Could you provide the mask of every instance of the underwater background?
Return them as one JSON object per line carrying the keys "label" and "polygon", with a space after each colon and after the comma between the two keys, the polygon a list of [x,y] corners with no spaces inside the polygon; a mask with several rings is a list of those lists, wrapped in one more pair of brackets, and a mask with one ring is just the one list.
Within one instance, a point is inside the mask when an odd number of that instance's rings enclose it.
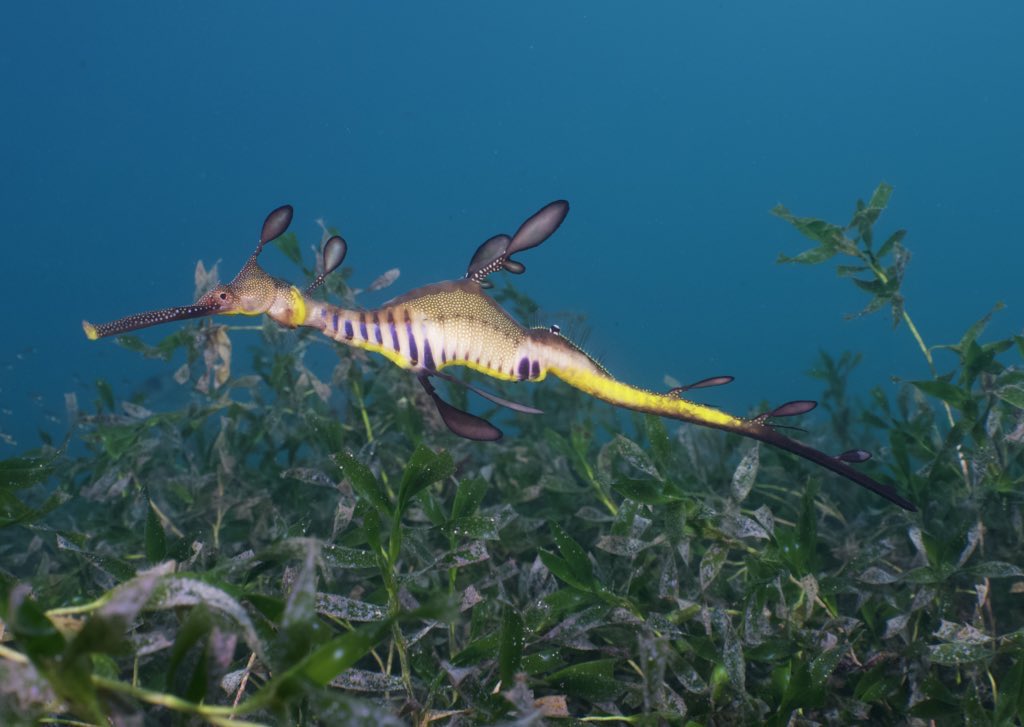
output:
{"label": "underwater background", "polygon": [[[823,3],[22,3],[5,11],[0,55],[3,341],[0,345],[0,724],[421,725],[536,724],[543,719],[689,727],[704,724],[1020,724],[1024,710],[1024,259],[1017,216],[1024,185],[1023,5],[991,2]],[[692,392],[694,399],[752,419],[741,423],[698,412],[732,434],[606,405],[610,400],[681,418],[691,405],[584,375],[513,387],[458,368],[453,373],[545,415],[511,413],[440,380],[437,393],[379,355],[337,345],[310,329],[284,330],[269,320],[239,317],[177,323],[92,342],[80,325],[190,303],[212,267],[228,281],[250,255],[267,212],[294,204],[293,225],[259,259],[267,271],[305,288],[326,227],[348,239],[346,263],[313,295],[347,307],[370,307],[431,282],[462,277],[478,245],[562,197],[572,204],[567,220],[543,246],[522,255],[526,276],[494,275],[494,297],[528,325],[558,325],[625,382],[658,391],[693,382],[736,382]],[[468,408],[505,429],[502,441],[460,440],[453,431],[495,432],[458,412]]]}
{"label": "underwater background", "polygon": [[[565,197],[573,205],[565,226],[526,261],[529,273],[513,282],[542,305],[541,325],[586,316],[586,347],[622,380],[661,389],[666,373],[684,382],[725,373],[738,378],[710,400],[732,410],[819,394],[806,374],[820,350],[864,354],[852,383],[855,390],[928,375],[912,337],[892,333],[889,313],[843,322],[865,304],[861,292],[801,266],[776,266],[778,253],[796,254],[807,242],[768,211],[780,202],[796,213],[842,220],[883,180],[896,187],[882,231],[906,228],[914,259],[903,287],[928,343],[950,342],[999,300],[1008,305],[991,323],[992,336],[1020,332],[1024,294],[1019,283],[1023,254],[1017,214],[1024,185],[1024,56],[1019,43],[1024,5],[998,2],[808,3],[241,3],[20,3],[7,9],[0,78],[5,331],[0,349],[0,449],[9,455],[38,444],[40,427],[58,439],[67,428],[63,394],[73,390],[88,401],[100,376],[124,391],[168,378],[178,364],[143,359],[109,342],[91,343],[81,334],[80,319],[98,322],[141,310],[191,302],[195,261],[220,262],[221,276],[229,279],[250,252],[266,212],[291,202],[303,251],[320,240],[319,217],[345,234],[357,286],[396,266],[402,278],[365,305],[426,283],[461,276],[475,247],[492,234],[510,231],[548,200]],[[263,256],[270,270],[290,271],[279,252]],[[170,331],[142,332],[152,342]],[[237,335],[236,346],[261,345]]]}

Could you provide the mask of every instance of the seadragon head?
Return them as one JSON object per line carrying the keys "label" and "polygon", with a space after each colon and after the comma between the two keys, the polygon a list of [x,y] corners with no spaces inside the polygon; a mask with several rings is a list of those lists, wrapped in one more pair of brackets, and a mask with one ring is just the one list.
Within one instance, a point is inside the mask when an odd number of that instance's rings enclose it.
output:
{"label": "seadragon head", "polygon": [[[266,244],[281,236],[287,229],[293,217],[293,208],[289,205],[284,205],[272,211],[264,222],[257,247],[240,271],[230,283],[218,285],[190,305],[167,308],[135,314],[110,322],[96,325],[86,321],[82,323],[86,336],[92,340],[171,322],[216,315],[268,315],[283,325],[292,326],[301,324],[305,317],[305,300],[302,292],[287,282],[269,275],[259,265],[257,259]],[[347,249],[345,241],[336,234],[326,242],[323,249],[323,271],[305,291],[309,293],[321,284],[326,276],[338,267],[344,259]]]}

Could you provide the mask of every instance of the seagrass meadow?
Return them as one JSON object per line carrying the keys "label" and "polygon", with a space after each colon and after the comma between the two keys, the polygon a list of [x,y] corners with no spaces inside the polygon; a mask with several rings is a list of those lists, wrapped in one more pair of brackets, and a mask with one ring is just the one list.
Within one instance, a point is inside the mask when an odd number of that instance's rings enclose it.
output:
{"label": "seagrass meadow", "polygon": [[[91,401],[68,397],[68,435],[0,462],[0,722],[7,724],[638,724],[1020,724],[1024,693],[1024,336],[990,340],[984,328],[1001,306],[993,299],[957,341],[926,342],[901,285],[912,269],[902,230],[876,232],[893,190],[884,183],[843,224],[772,210],[812,246],[779,262],[809,266],[808,277],[831,264],[868,297],[863,313],[891,314],[893,337],[911,337],[933,375],[860,396],[847,386],[860,354],[825,350],[808,367],[807,387],[823,405],[800,421],[804,440],[828,452],[855,442],[876,455],[858,467],[897,489],[920,509],[912,514],[786,453],[731,435],[617,410],[557,382],[515,387],[516,396],[545,416],[500,415],[506,437],[495,443],[470,442],[451,435],[415,379],[378,356],[341,347],[310,331],[289,331],[267,322],[213,319],[170,326],[155,345],[123,335],[119,356],[143,356],[167,370],[173,396],[97,381]],[[358,306],[360,295],[347,268],[327,280],[324,296]],[[294,234],[273,243],[307,280],[314,274]],[[515,288],[498,287],[496,297],[521,321],[537,307]],[[471,406],[465,389],[450,387],[444,393],[459,409]],[[196,286],[210,284],[201,265]]]}

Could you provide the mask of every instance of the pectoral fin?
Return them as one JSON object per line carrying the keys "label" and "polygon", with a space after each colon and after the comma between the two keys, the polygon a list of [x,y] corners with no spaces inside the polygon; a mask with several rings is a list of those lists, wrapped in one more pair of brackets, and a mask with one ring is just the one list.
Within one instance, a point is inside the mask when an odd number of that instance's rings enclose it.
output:
{"label": "pectoral fin", "polygon": [[446,425],[454,434],[469,439],[479,441],[496,441],[502,437],[502,431],[484,419],[458,409],[441,399],[426,376],[417,377],[424,389],[434,402],[442,419]]}
{"label": "pectoral fin", "polygon": [[529,406],[505,399],[485,390],[479,388],[448,374],[438,371],[431,371],[430,375],[437,376],[445,380],[459,385],[494,403],[517,412],[529,414],[543,414],[543,411]]}

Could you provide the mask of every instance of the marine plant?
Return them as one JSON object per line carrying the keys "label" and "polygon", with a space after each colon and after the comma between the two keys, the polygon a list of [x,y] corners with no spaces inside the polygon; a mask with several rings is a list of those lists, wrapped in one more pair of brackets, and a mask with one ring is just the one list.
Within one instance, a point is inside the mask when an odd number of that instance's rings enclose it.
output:
{"label": "marine plant", "polygon": [[[882,184],[845,226],[774,210],[815,245],[786,261],[813,264],[849,256],[839,271],[871,296],[865,313],[887,307],[923,351],[931,376],[902,383],[894,396],[875,388],[865,402],[847,390],[857,354],[823,352],[811,373],[824,388],[815,446],[831,447],[854,436],[875,445],[876,458],[861,466],[899,483],[921,511],[909,514],[757,442],[635,413],[625,417],[564,384],[527,390],[527,403],[550,413],[507,420],[519,434],[484,445],[452,436],[428,393],[396,367],[305,332],[260,325],[188,324],[153,346],[123,335],[121,345],[166,364],[183,396],[145,390],[121,393],[99,380],[93,402],[69,400],[70,432],[65,439],[0,463],[0,722],[100,724],[148,720],[232,724],[462,724],[569,719],[630,724],[825,721],[905,722],[911,718],[1014,724],[1024,700],[1024,571],[1022,567],[1023,337],[983,342],[986,315],[953,344],[928,346],[900,291],[909,258],[900,230],[876,245],[875,228],[892,192]],[[328,293],[351,304],[358,296],[348,269],[326,279]],[[496,297],[519,315],[533,303],[506,287]],[[273,243],[301,267],[299,240],[287,233]],[[244,366],[234,346],[255,336],[261,339]],[[452,386],[445,396],[465,410],[466,390]],[[197,285],[207,286],[207,270],[198,267]]]}

